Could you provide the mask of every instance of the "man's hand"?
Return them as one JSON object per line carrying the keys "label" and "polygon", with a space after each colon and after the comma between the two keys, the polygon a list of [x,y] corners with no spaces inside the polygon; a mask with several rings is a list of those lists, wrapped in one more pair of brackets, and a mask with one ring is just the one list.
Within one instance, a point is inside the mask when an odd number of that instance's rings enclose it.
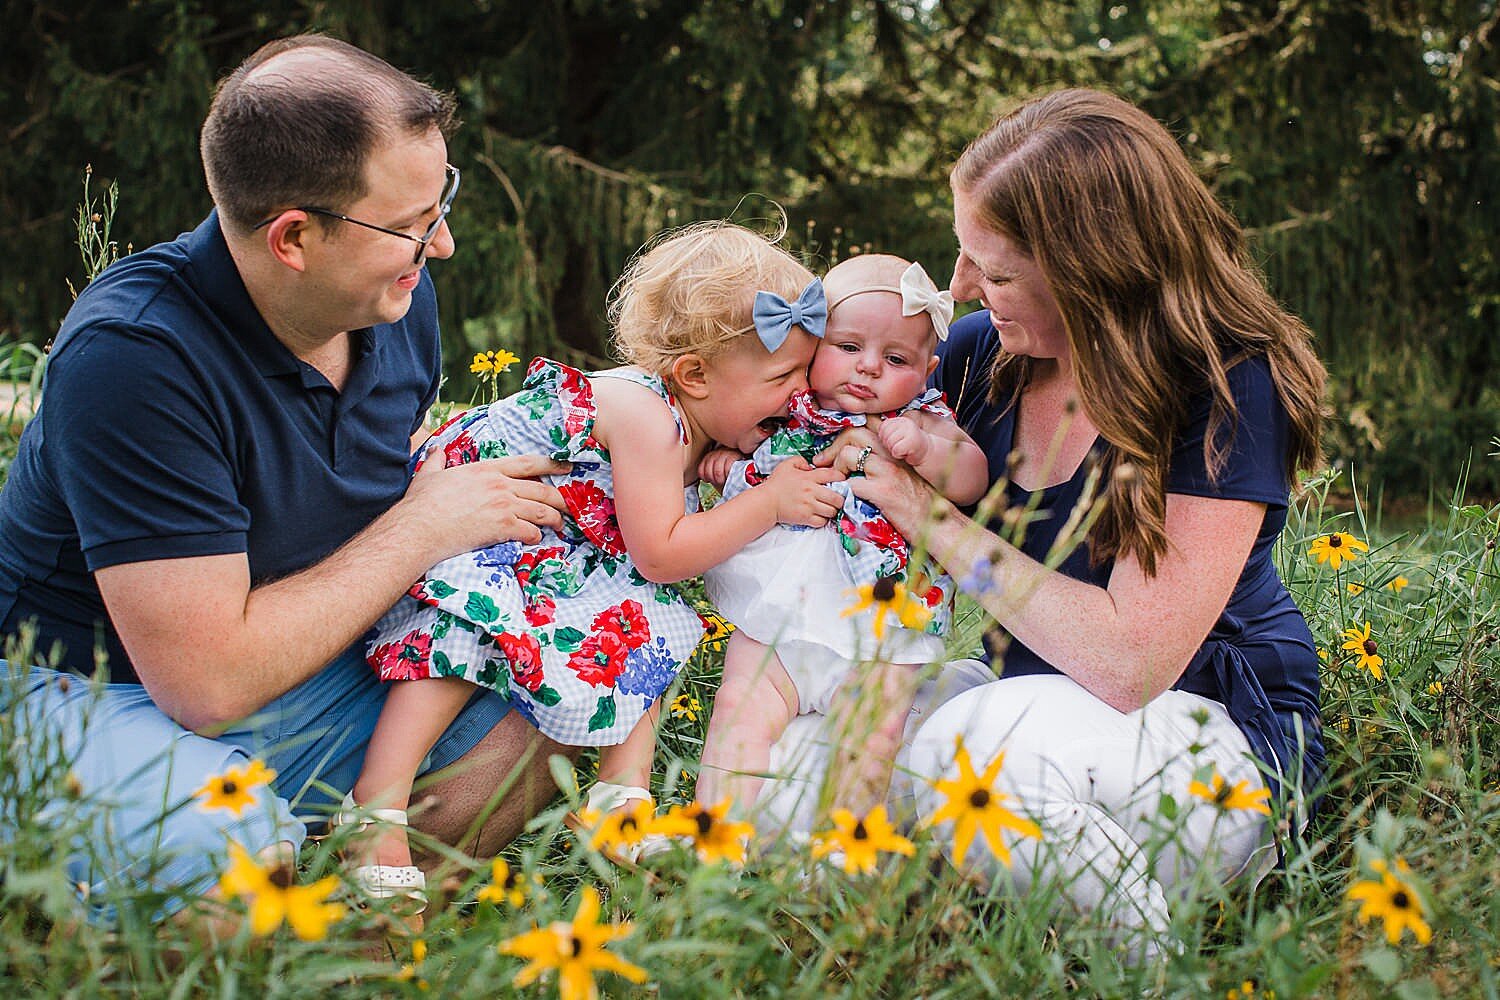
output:
{"label": "man's hand", "polygon": [[444,468],[436,460],[422,463],[397,507],[424,533],[434,562],[500,541],[513,540],[528,544],[541,540],[541,527],[560,528],[565,507],[561,494],[554,487],[536,481],[535,477],[568,472],[570,465],[538,456],[511,456]]}

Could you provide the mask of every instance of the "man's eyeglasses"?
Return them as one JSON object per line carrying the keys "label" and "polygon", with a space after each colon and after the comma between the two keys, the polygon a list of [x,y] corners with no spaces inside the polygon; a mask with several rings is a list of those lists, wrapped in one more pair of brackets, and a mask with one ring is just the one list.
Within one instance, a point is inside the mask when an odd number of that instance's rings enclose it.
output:
{"label": "man's eyeglasses", "polygon": [[[295,210],[336,219],[366,228],[415,242],[417,246],[412,263],[417,265],[422,261],[428,245],[438,232],[449,213],[460,184],[460,171],[448,163],[445,167],[445,184],[439,200],[439,214],[420,237],[404,232],[356,219],[346,215],[322,208],[309,206],[295,206]],[[278,213],[252,227],[257,230],[272,223],[282,213]]]}

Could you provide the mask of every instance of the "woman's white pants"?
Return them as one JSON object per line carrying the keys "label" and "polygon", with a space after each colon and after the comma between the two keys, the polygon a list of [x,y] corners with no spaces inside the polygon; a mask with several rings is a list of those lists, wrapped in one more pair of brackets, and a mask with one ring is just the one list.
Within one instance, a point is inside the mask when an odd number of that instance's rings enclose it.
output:
{"label": "woman's white pants", "polygon": [[[971,659],[949,663],[921,689],[906,729],[889,800],[891,815],[922,824],[945,802],[930,782],[956,776],[955,753],[960,736],[978,773],[1002,750],[1006,755],[995,788],[1009,797],[1004,806],[1040,824],[1041,841],[1003,832],[1013,860],[1009,870],[991,852],[982,833],[970,844],[963,868],[983,877],[1007,876],[1020,893],[1052,882],[1059,905],[1097,912],[1129,939],[1142,930],[1147,951],[1168,922],[1168,906],[1174,891],[1185,889],[1199,873],[1223,882],[1243,873],[1257,879],[1274,866],[1275,853],[1266,816],[1246,809],[1226,810],[1189,793],[1189,784],[1212,764],[1229,785],[1248,780],[1250,789],[1265,787],[1247,742],[1220,703],[1186,692],[1167,691],[1139,711],[1120,713],[1061,675],[1027,676],[997,681],[987,666]],[[797,717],[773,750],[769,780],[758,804],[761,829],[810,832],[817,818],[829,756],[830,736],[824,715]],[[953,826],[945,822],[936,832],[951,859]]]}

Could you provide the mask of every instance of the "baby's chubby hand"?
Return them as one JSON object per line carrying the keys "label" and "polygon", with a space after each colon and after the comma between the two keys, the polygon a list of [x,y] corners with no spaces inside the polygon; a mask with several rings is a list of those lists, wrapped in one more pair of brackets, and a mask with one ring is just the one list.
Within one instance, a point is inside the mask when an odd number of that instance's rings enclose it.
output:
{"label": "baby's chubby hand", "polygon": [[770,491],[776,500],[776,519],[778,523],[814,527],[821,527],[841,510],[843,502],[842,495],[827,488],[827,484],[844,479],[843,474],[833,469],[814,467],[801,458],[790,458],[777,465],[765,482],[755,489]]}
{"label": "baby's chubby hand", "polygon": [[878,439],[892,457],[905,462],[914,467],[926,462],[932,449],[931,437],[911,418],[904,416],[895,416],[882,421],[878,429]]}
{"label": "baby's chubby hand", "polygon": [[745,459],[744,455],[736,450],[728,448],[712,448],[701,458],[698,467],[698,474],[701,479],[711,483],[718,489],[723,489],[735,463]]}

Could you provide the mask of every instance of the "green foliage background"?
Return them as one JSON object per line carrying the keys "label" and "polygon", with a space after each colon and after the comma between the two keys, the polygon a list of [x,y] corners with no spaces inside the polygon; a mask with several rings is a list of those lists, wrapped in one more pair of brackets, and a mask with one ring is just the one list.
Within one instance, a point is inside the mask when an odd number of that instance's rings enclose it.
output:
{"label": "green foliage background", "polygon": [[[416,5],[385,0],[115,0],[0,0],[7,56],[0,64],[0,203],[11,246],[0,275],[0,335],[44,343],[70,303],[64,274],[81,286],[73,223],[84,163],[123,189],[115,232],[139,248],[191,228],[208,209],[195,142],[214,80],[268,38],[311,28],[344,37],[458,94],[466,124],[452,148],[467,177],[453,227],[462,251],[436,269],[452,376],[467,381],[467,354],[488,346],[579,359],[606,354],[603,297],[629,252],[659,228],[706,216],[773,219],[772,200],[788,212],[791,242],[821,265],[863,247],[917,256],[939,275],[953,263],[946,171],[963,144],[1009,102],[1034,90],[1073,83],[1114,88],[1167,122],[1210,183],[1250,229],[1274,291],[1312,324],[1332,373],[1330,449],[1390,492],[1415,496],[1447,483],[1500,425],[1500,271],[1493,235],[1500,230],[1500,119],[1495,0],[1168,0],[1150,3],[851,0],[455,0]],[[1469,483],[1477,492],[1500,494],[1495,463],[1478,463]]]}

